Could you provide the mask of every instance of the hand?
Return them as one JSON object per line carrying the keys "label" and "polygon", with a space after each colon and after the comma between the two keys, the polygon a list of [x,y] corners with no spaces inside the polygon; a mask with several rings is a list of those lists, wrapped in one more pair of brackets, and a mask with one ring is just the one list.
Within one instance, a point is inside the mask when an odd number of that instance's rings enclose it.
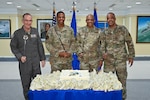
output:
{"label": "hand", "polygon": [[62,57],[67,58],[71,57],[71,54],[65,51],[59,53],[59,57]]}
{"label": "hand", "polygon": [[97,70],[100,71],[103,64],[103,62],[104,61],[100,60],[99,65]]}
{"label": "hand", "polygon": [[103,55],[103,59],[106,59],[107,57],[107,53],[104,53]]}
{"label": "hand", "polygon": [[102,67],[103,63],[102,59],[101,61],[100,59],[99,66],[100,67]]}
{"label": "hand", "polygon": [[128,62],[130,66],[130,68],[133,64],[133,58],[129,58],[128,61]]}
{"label": "hand", "polygon": [[43,68],[44,67],[46,62],[44,61],[46,60],[42,60],[41,62]]}
{"label": "hand", "polygon": [[22,56],[21,58],[21,62],[24,63],[26,62],[26,56]]}
{"label": "hand", "polygon": [[66,52],[64,57],[67,58],[71,57],[71,54],[67,52]]}

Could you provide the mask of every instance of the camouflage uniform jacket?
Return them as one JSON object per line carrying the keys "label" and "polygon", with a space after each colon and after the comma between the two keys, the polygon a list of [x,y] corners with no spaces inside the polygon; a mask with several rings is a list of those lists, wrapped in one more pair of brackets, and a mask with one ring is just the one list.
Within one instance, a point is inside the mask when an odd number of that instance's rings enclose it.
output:
{"label": "camouflage uniform jacket", "polygon": [[[135,52],[133,42],[130,34],[126,28],[125,26],[121,26],[117,25],[117,27],[115,29],[111,31],[111,29],[109,28],[105,29],[102,33],[101,40],[101,54],[102,54],[107,53],[107,56],[110,58],[124,60],[122,59],[127,60],[129,58],[133,58],[135,56]],[[102,59],[102,55],[101,55],[101,59]],[[126,46],[127,44],[127,48]]]}
{"label": "camouflage uniform jacket", "polygon": [[[99,55],[100,41],[100,31],[101,33],[100,29],[99,29],[95,27],[91,29],[90,30],[87,26],[83,26],[85,27],[80,28],[78,33],[77,36],[78,49],[78,53],[84,53],[84,62],[88,62],[96,59],[99,59]],[[83,59],[79,59],[82,60],[83,60]]]}
{"label": "camouflage uniform jacket", "polygon": [[71,61],[71,57],[69,58],[65,58],[57,56],[59,55],[59,52],[66,51],[70,53],[75,52],[75,46],[74,48],[75,42],[75,41],[73,29],[66,25],[61,29],[60,29],[57,25],[52,27],[48,30],[47,34],[47,38],[45,42],[46,47],[47,49],[50,53],[50,61],[56,61],[62,63],[66,63],[68,59],[70,61]]}

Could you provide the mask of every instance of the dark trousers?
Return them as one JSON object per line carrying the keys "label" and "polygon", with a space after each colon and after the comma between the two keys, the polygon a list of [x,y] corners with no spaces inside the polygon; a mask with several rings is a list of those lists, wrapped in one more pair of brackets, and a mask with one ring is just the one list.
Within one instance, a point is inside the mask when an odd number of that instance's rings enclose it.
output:
{"label": "dark trousers", "polygon": [[21,80],[23,89],[23,93],[25,98],[25,100],[28,100],[28,93],[30,86],[30,84],[33,78],[36,77],[37,74],[41,74],[40,63],[36,62],[37,63],[33,63],[32,61],[27,61],[24,63],[19,62],[19,68]]}

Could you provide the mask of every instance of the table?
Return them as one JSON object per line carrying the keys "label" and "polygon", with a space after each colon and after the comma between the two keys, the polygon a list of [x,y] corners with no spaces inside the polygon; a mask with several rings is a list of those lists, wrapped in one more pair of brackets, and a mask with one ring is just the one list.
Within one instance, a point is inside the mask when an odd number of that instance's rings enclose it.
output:
{"label": "table", "polygon": [[85,90],[46,90],[36,91],[38,90],[32,91],[31,90],[28,92],[29,100],[122,100],[122,92],[121,90],[111,91],[106,92],[102,91]]}

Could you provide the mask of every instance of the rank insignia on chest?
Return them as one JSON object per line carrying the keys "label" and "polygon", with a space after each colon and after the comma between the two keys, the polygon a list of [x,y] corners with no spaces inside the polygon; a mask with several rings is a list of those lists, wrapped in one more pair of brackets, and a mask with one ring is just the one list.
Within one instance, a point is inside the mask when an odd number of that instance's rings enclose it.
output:
{"label": "rank insignia on chest", "polygon": [[35,34],[31,34],[31,38],[36,38],[38,36]]}

